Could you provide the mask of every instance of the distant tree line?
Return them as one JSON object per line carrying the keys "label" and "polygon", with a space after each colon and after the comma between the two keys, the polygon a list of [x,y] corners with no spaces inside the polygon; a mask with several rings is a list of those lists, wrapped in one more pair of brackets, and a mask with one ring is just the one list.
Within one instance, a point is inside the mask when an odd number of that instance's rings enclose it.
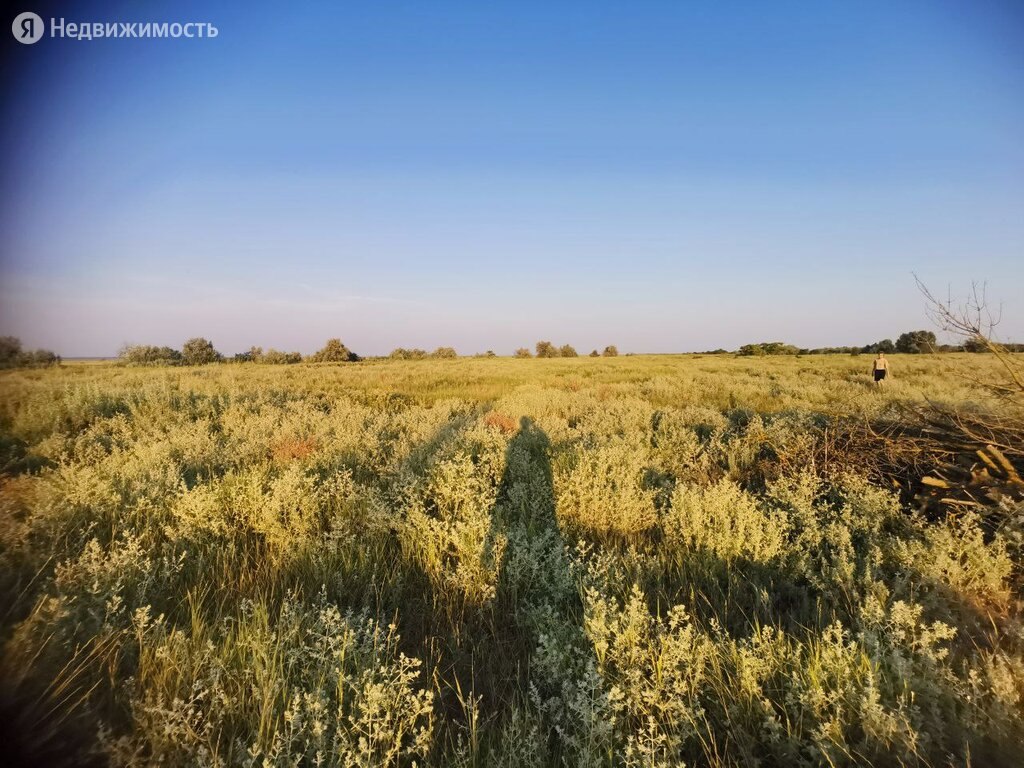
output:
{"label": "distant tree line", "polygon": [[0,368],[41,367],[56,365],[61,362],[61,358],[52,351],[43,349],[29,350],[23,350],[20,339],[12,336],[0,337]]}
{"label": "distant tree line", "polygon": [[[397,348],[391,351],[389,358],[397,360],[447,359],[454,359],[458,357],[456,350],[451,347],[438,347],[432,352],[417,348],[410,349],[402,348]],[[493,357],[493,352],[489,354]]]}
{"label": "distant tree line", "polygon": [[[865,354],[890,353],[915,354],[925,353],[970,352],[978,353],[988,351],[983,343],[975,339],[968,339],[960,344],[939,344],[934,332],[925,330],[903,332],[895,341],[887,339],[862,346],[845,346],[814,348],[802,348],[776,341],[743,345],[735,354],[746,356],[838,354]],[[1024,344],[1004,344],[1004,349],[1014,352],[1024,352]],[[704,354],[727,354],[726,350],[718,349]]]}
{"label": "distant tree line", "polygon": [[125,344],[119,352],[118,359],[126,364],[141,365],[195,366],[221,362],[285,365],[306,362],[354,362],[361,359],[337,338],[329,339],[319,351],[305,357],[298,352],[284,352],[269,347],[265,352],[262,347],[254,346],[247,351],[227,358],[215,348],[212,342],[202,337],[196,337],[185,342],[180,351],[167,346]]}
{"label": "distant tree line", "polygon": [[[329,339],[322,348],[312,355],[304,356],[296,351],[288,352],[256,346],[226,359],[207,338],[197,337],[185,342],[180,350],[165,346],[126,344],[119,350],[118,360],[127,364],[138,365],[193,366],[221,362],[285,365],[303,362],[323,363],[354,362],[362,359],[337,338]],[[935,352],[989,352],[989,348],[978,339],[968,338],[958,344],[938,344],[935,332],[924,330],[903,332],[896,340],[886,339],[862,346],[846,346],[811,348],[801,348],[779,341],[763,342],[744,345],[734,353],[743,356],[900,353],[909,354]],[[50,350],[23,350],[20,339],[10,336],[0,337],[0,368],[39,367],[60,364],[61,358]],[[533,352],[525,347],[515,349],[514,358],[578,358],[577,350],[570,343],[556,347],[550,340],[537,341]],[[395,360],[454,359],[459,356],[453,347],[441,346],[430,352],[417,348],[395,348],[388,357]],[[590,357],[614,357],[620,355],[615,345],[607,345],[601,353],[596,348],[589,353]],[[1007,343],[1000,346],[1007,352],[1024,352],[1024,344]],[[732,354],[724,349],[714,349],[702,354]],[[489,350],[473,357],[496,357],[495,353]]]}
{"label": "distant tree line", "polygon": [[746,356],[784,355],[797,354],[800,352],[799,348],[779,341],[773,342],[764,342],[744,345],[737,351],[737,355]]}
{"label": "distant tree line", "polygon": [[[579,357],[576,349],[568,343],[557,348],[551,341],[537,341],[535,348],[535,354],[537,358],[566,358]],[[613,345],[608,345],[601,354],[596,349],[589,353],[591,357],[603,356],[607,357],[618,356],[618,349]],[[514,354],[515,358],[529,358],[535,356],[528,348],[523,347],[516,350]]]}

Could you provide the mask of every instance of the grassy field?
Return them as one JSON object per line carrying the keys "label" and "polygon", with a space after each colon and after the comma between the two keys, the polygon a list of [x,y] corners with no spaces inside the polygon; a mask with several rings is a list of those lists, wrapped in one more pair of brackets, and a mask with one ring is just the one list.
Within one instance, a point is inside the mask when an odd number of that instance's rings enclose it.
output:
{"label": "grassy field", "polygon": [[869,381],[867,355],[763,359],[692,355],[550,360],[473,359],[290,366],[216,365],[199,368],[134,368],[102,363],[0,373],[0,621],[5,741],[37,764],[280,766],[291,765],[669,766],[680,765],[1014,765],[1024,744],[1021,507],[1004,506],[996,524],[969,511],[951,516],[920,513],[896,479],[872,471],[872,455],[828,454],[829,437],[860,424],[907,419],[902,403],[927,400],[980,409],[996,407],[962,372],[985,374],[997,364],[987,355],[892,356],[895,379],[879,392]]}

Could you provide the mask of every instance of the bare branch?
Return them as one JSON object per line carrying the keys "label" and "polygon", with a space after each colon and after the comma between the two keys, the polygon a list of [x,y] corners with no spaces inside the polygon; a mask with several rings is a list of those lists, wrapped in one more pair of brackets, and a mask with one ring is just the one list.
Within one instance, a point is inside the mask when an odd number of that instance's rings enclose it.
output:
{"label": "bare branch", "polygon": [[1006,375],[1006,381],[977,382],[999,397],[1018,399],[1024,398],[1024,364],[994,338],[995,328],[1002,320],[1002,305],[994,313],[988,302],[986,283],[972,283],[971,291],[965,302],[956,305],[950,297],[944,302],[935,297],[915,273],[914,279],[926,302],[926,312],[933,323],[944,331],[958,337],[968,350],[984,351],[993,354],[1000,363]]}

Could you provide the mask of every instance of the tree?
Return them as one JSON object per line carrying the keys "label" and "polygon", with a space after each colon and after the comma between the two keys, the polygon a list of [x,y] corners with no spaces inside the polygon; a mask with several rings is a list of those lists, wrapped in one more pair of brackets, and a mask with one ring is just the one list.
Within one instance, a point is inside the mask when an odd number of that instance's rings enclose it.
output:
{"label": "tree", "polygon": [[895,351],[902,353],[926,353],[934,350],[937,342],[935,332],[924,330],[906,332],[900,335],[895,343]]}
{"label": "tree", "polygon": [[974,337],[964,339],[962,346],[964,351],[972,353],[981,353],[990,351],[985,341]]}
{"label": "tree", "polygon": [[456,350],[451,347],[439,347],[432,353],[432,357],[439,359],[454,359],[458,357]]}
{"label": "tree", "polygon": [[576,357],[578,356],[577,352],[573,346],[566,344],[558,349],[559,356],[564,357]]}
{"label": "tree", "polygon": [[539,358],[552,358],[560,356],[559,350],[549,341],[538,341],[535,346],[536,352],[536,356]]}
{"label": "tree", "polygon": [[589,356],[592,357],[599,357],[600,355],[596,349],[593,349]]}
{"label": "tree", "polygon": [[186,341],[182,348],[181,355],[182,362],[186,365],[202,365],[221,361],[221,355],[216,350],[212,342],[202,337],[196,337]]}
{"label": "tree", "polygon": [[524,347],[516,349],[514,355],[517,358],[530,358],[533,356],[529,349]]}
{"label": "tree", "polygon": [[610,345],[605,347],[602,354],[605,357],[609,357],[618,356],[618,351],[616,345]]}
{"label": "tree", "polygon": [[[995,311],[989,306],[985,284],[974,283],[966,300],[955,306],[951,298],[943,302],[936,298],[915,275],[918,288],[927,302],[928,313],[933,322],[944,331],[961,339],[965,350],[969,342],[973,349],[982,348],[993,355],[1001,366],[1003,374],[1001,379],[978,380],[974,377],[969,377],[973,384],[980,385],[1010,405],[1015,411],[1012,417],[1014,424],[1014,436],[1001,442],[997,446],[1016,455],[1020,459],[1024,460],[1024,430],[1020,425],[1024,424],[1024,364],[1011,353],[1024,351],[1024,345],[999,343],[996,339],[995,330],[1001,319],[1001,308]],[[962,413],[958,418],[959,430],[963,430]],[[997,443],[992,439],[984,442]]]}
{"label": "tree", "polygon": [[0,337],[0,367],[13,367],[17,365],[22,351],[22,345],[20,339],[10,336]]}
{"label": "tree", "polygon": [[311,362],[355,362],[359,357],[352,352],[337,338],[332,338],[327,341],[324,347],[309,358]]}
{"label": "tree", "polygon": [[20,339],[10,336],[0,337],[0,368],[29,367],[44,367],[60,363],[60,357],[50,350],[39,349],[33,350],[23,350]]}

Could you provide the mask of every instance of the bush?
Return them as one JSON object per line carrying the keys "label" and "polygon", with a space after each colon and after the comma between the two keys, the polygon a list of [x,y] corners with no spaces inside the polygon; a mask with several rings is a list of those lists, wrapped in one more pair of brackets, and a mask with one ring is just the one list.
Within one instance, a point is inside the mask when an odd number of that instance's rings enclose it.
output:
{"label": "bush", "polygon": [[611,357],[618,356],[618,351],[616,345],[610,345],[605,347],[602,354],[605,357]]}
{"label": "bush", "polygon": [[427,358],[428,354],[425,350],[416,348],[412,349],[401,348],[397,348],[391,351],[389,356],[391,359],[412,360],[418,360]]}
{"label": "bush", "polygon": [[535,346],[536,352],[536,356],[539,358],[553,358],[559,356],[559,350],[549,341],[538,341]]}
{"label": "bush", "polygon": [[294,364],[302,362],[302,355],[298,352],[285,352],[269,348],[258,362],[266,364]]}
{"label": "bush", "polygon": [[187,340],[182,348],[181,357],[183,364],[188,365],[203,365],[221,361],[222,357],[220,353],[216,351],[211,341],[201,337],[197,337]]}
{"label": "bush", "polygon": [[180,365],[182,361],[182,352],[166,346],[159,347],[152,345],[132,345],[126,344],[120,349],[118,357],[122,362],[133,365]]}
{"label": "bush", "polygon": [[[426,756],[433,741],[433,692],[425,686],[421,660],[403,655],[395,628],[367,615],[341,611],[323,596],[310,606],[289,595],[277,612],[262,602],[252,602],[229,623],[207,624],[197,617],[187,632],[159,618],[147,621],[137,632],[141,644],[138,675],[129,689],[132,736],[111,744],[113,765],[137,765],[139,755],[146,754],[154,765],[340,765],[383,766],[415,764]],[[233,734],[249,736],[247,763],[230,760]]]}
{"label": "bush", "polygon": [[238,363],[253,362],[258,362],[262,359],[263,353],[262,347],[253,346],[247,352],[237,353],[232,357],[232,362]]}
{"label": "bush", "polygon": [[573,346],[566,344],[559,348],[559,356],[564,357],[576,357],[578,356],[577,352]]}
{"label": "bush", "polygon": [[233,362],[251,362],[263,364],[294,364],[302,362],[302,354],[296,351],[290,352],[285,352],[270,348],[264,352],[263,347],[253,346],[246,352],[237,354],[232,358]]}
{"label": "bush", "polygon": [[682,484],[675,488],[670,504],[662,518],[666,551],[673,551],[680,548],[692,555],[693,551],[703,551],[728,562],[742,557],[755,562],[767,562],[783,554],[788,532],[787,520],[784,513],[766,509],[752,496],[727,479],[722,479],[717,484],[704,487]]}
{"label": "bush", "polygon": [[599,357],[600,355],[596,349],[593,349],[589,356],[592,357]]}
{"label": "bush", "polygon": [[240,363],[245,362],[251,362],[263,364],[295,364],[302,361],[302,355],[298,352],[283,352],[270,347],[265,353],[261,347],[253,346],[247,352],[235,354],[231,361]]}
{"label": "bush", "polygon": [[456,350],[451,347],[439,347],[432,353],[431,357],[438,359],[454,359],[458,357]]}
{"label": "bush", "polygon": [[529,349],[524,347],[525,348],[519,348],[515,350],[514,357],[522,359],[523,358],[530,358],[533,356]]}
{"label": "bush", "polygon": [[632,443],[621,438],[600,447],[589,447],[574,454],[571,468],[561,476],[556,476],[557,514],[559,521],[575,534],[611,541],[644,532],[656,524],[654,493],[643,484],[644,473],[643,456]]}
{"label": "bush", "polygon": [[308,358],[312,362],[354,362],[359,359],[357,355],[351,351],[337,338],[332,338],[327,341],[324,347]]}

